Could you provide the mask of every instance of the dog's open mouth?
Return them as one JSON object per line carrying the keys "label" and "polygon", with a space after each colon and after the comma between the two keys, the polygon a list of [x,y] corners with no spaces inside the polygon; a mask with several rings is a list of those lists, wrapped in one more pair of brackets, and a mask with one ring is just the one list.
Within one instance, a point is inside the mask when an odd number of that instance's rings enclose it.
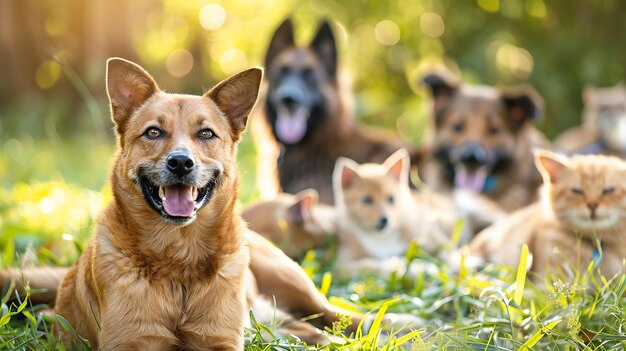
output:
{"label": "dog's open mouth", "polygon": [[178,223],[187,221],[193,218],[196,214],[208,201],[212,194],[216,184],[215,178],[211,179],[208,184],[201,188],[181,183],[159,186],[153,183],[145,176],[140,176],[139,181],[143,195],[146,201],[151,207],[165,218]]}

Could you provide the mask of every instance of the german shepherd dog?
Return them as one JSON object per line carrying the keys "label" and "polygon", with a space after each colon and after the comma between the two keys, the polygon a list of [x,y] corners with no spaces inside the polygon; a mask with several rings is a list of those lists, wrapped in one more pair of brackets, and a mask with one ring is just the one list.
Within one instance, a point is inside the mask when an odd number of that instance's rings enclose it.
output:
{"label": "german shepherd dog", "polygon": [[330,22],[323,21],[310,45],[305,47],[297,46],[294,41],[292,22],[287,18],[273,34],[265,59],[267,84],[259,111],[265,116],[256,119],[255,136],[259,152],[259,178],[262,197],[271,197],[281,190],[293,194],[310,187],[319,192],[321,202],[329,204],[333,202],[331,179],[336,159],[342,155],[358,162],[380,162],[395,151],[404,146],[399,137],[386,135],[378,131],[366,130],[359,126],[353,117],[337,72],[337,50]]}
{"label": "german shepherd dog", "polygon": [[454,74],[446,70],[438,70],[425,75],[422,80],[431,92],[433,104],[433,129],[423,145],[427,156],[419,168],[426,183],[439,190],[464,189],[479,195],[483,198],[492,200],[507,212],[531,203],[536,197],[536,189],[541,185],[541,176],[534,166],[532,150],[537,147],[549,148],[548,140],[531,125],[531,121],[536,120],[542,116],[543,101],[537,92],[530,86],[522,86],[507,88],[500,88],[462,84]]}
{"label": "german shepherd dog", "polygon": [[[163,93],[149,74],[138,65],[115,57],[107,62],[107,88],[118,139],[119,149],[113,162],[111,181],[114,197],[97,221],[94,236],[88,248],[64,276],[56,298],[56,309],[93,347],[103,350],[243,350],[243,334],[248,308],[256,305],[257,294],[277,297],[279,306],[296,318],[318,314],[311,322],[319,327],[332,325],[340,311],[329,304],[298,265],[262,237],[248,229],[235,209],[238,180],[236,150],[250,111],[255,103],[262,76],[261,69],[252,68],[226,79],[202,96]],[[309,340],[319,341],[320,332],[311,324],[295,321],[288,331]],[[69,343],[74,336],[67,332],[63,336]],[[356,315],[353,321],[358,324],[361,319]]]}

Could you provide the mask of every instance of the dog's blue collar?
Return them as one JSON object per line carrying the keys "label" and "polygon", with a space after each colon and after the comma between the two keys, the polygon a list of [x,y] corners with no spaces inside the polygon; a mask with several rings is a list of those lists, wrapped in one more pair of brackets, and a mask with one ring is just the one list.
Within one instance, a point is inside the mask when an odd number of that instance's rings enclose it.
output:
{"label": "dog's blue collar", "polygon": [[497,183],[497,180],[495,176],[491,175],[485,179],[485,180],[482,192],[488,192],[492,190],[496,187]]}

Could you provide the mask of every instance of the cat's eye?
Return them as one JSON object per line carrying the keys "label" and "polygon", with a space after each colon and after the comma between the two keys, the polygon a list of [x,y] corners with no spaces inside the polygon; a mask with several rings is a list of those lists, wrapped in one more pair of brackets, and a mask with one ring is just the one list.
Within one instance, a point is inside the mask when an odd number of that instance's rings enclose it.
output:
{"label": "cat's eye", "polygon": [[373,204],[373,198],[369,196],[366,196],[362,198],[362,203],[367,206],[369,206]]}
{"label": "cat's eye", "polygon": [[143,135],[148,139],[153,140],[160,138],[163,134],[163,132],[158,128],[154,127],[150,127],[145,131]]}
{"label": "cat's eye", "polygon": [[575,188],[571,188],[570,190],[573,194],[580,195],[584,195],[584,191],[580,188],[574,187]]}
{"label": "cat's eye", "polygon": [[395,200],[395,199],[393,195],[388,196],[388,200],[387,198],[388,203],[393,204],[394,204]]}
{"label": "cat's eye", "polygon": [[602,194],[603,195],[608,195],[614,193],[616,189],[614,188],[616,187],[607,187],[603,189]]}
{"label": "cat's eye", "polygon": [[210,129],[206,128],[208,129],[204,129],[198,132],[198,137],[201,139],[207,140],[211,139],[215,137],[215,133]]}

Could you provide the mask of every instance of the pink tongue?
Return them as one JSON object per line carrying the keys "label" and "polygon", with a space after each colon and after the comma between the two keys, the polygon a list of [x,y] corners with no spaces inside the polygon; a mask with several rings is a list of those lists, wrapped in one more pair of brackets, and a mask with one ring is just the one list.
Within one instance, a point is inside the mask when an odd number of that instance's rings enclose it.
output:
{"label": "pink tongue", "polygon": [[292,114],[285,112],[279,112],[276,124],[276,132],[279,139],[283,142],[289,144],[296,144],[303,138],[306,132],[307,124],[307,111],[303,109],[298,109]]}
{"label": "pink tongue", "polygon": [[476,192],[481,192],[484,188],[485,182],[487,178],[487,172],[485,168],[480,168],[470,173],[465,167],[459,167],[456,171],[455,179],[454,180],[456,189],[457,188],[470,190]]}
{"label": "pink tongue", "polygon": [[183,185],[173,185],[165,187],[165,199],[163,203],[165,211],[171,216],[182,217],[190,217],[195,207],[195,199],[192,198],[192,187]]}

